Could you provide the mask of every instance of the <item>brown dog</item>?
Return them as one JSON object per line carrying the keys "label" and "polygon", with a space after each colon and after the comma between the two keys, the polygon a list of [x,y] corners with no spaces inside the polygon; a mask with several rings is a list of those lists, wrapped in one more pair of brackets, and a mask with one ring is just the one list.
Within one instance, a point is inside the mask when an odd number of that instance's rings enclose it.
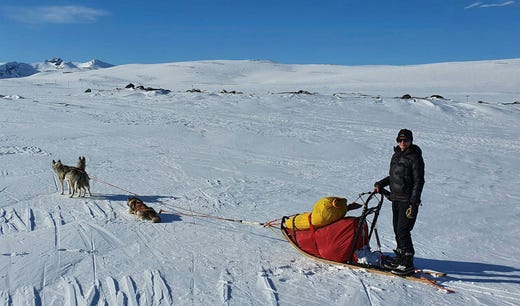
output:
{"label": "brown dog", "polygon": [[146,220],[150,220],[154,223],[157,223],[161,221],[161,220],[158,214],[153,208],[149,207],[143,203],[144,202],[136,197],[129,197],[127,203],[129,207],[129,213],[137,215],[140,219]]}

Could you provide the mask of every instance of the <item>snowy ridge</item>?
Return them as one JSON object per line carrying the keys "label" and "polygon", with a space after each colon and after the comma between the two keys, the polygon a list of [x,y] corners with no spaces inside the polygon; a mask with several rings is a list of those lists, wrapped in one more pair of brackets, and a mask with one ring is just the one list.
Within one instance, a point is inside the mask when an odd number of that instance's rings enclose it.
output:
{"label": "snowy ridge", "polygon": [[87,71],[70,75],[54,75],[55,79],[60,79],[64,82],[81,82],[85,79],[90,79],[102,88],[109,88],[104,84],[111,84],[105,79],[118,80],[114,87],[123,87],[129,83],[182,91],[197,89],[203,91],[220,91],[224,90],[258,94],[271,93],[294,92],[302,90],[312,93],[330,94],[351,93],[375,97],[379,96],[400,97],[406,94],[420,98],[438,95],[450,100],[482,102],[489,103],[510,103],[520,100],[516,94],[518,82],[517,74],[520,68],[520,59],[498,61],[462,62],[407,66],[352,66],[283,64],[267,61],[246,60],[238,61],[215,61],[183,62],[159,64],[139,64],[121,65],[105,70]]}
{"label": "snowy ridge", "polygon": [[[511,188],[520,184],[520,107],[512,102],[520,100],[519,60],[466,63],[450,63],[404,67],[350,67],[326,65],[287,65],[264,61],[213,61],[123,66],[70,73],[39,73],[29,77],[0,79],[0,304],[6,305],[403,305],[513,305],[520,304],[517,288],[520,278],[518,188]],[[335,195],[354,201],[360,192],[370,191],[375,181],[386,175],[397,131],[404,126],[414,131],[414,142],[422,148],[426,165],[426,181],[418,220],[413,232],[417,266],[447,272],[448,276],[438,280],[458,293],[446,295],[426,285],[315,262],[297,253],[276,230],[240,223],[185,215],[191,211],[219,217],[262,222],[309,210],[320,197]],[[85,156],[93,196],[79,199],[59,195],[59,184],[50,166],[53,159],[74,166],[79,156]],[[155,210],[163,209],[162,223],[154,224],[129,215],[126,200],[134,192]],[[377,227],[384,253],[395,248],[389,203],[384,203]],[[124,88],[128,83],[172,90],[165,94]]]}

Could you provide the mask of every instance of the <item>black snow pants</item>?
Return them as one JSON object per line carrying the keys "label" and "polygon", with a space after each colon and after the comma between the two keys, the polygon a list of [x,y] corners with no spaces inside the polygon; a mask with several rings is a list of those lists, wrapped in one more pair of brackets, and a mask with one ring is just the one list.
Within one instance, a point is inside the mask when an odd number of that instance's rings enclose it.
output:
{"label": "black snow pants", "polygon": [[407,253],[415,254],[414,250],[411,236],[411,232],[415,224],[418,212],[418,206],[414,207],[413,218],[409,219],[406,215],[406,212],[409,207],[409,202],[397,201],[392,201],[393,221],[393,227],[398,250],[400,250],[403,254]]}

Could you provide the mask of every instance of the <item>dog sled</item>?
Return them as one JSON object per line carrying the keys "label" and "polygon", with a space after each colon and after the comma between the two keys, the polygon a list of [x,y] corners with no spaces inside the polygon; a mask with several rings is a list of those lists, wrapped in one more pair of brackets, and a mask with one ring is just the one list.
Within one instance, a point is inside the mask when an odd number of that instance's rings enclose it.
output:
{"label": "dog sled", "polygon": [[[381,195],[376,206],[369,207],[370,202],[376,197],[376,193],[362,193],[359,197],[363,204],[353,203],[347,205],[347,200],[343,198],[331,197],[323,198],[314,203],[313,211],[282,218],[281,230],[285,238],[297,249],[313,257],[340,263],[356,263],[360,262],[368,263],[360,252],[369,249],[369,241],[375,230],[377,237],[377,231],[375,227],[383,199]],[[350,212],[362,208],[361,216],[356,217],[350,216]],[[369,230],[367,219],[372,215],[371,225]],[[367,200],[363,199],[364,195],[368,195]]]}
{"label": "dog sled", "polygon": [[[416,269],[413,274],[405,276],[398,276],[392,273],[390,269],[384,266],[392,259],[381,252],[381,246],[376,226],[379,213],[385,197],[390,193],[385,190],[384,195],[373,192],[362,193],[356,201],[361,200],[361,204],[354,202],[347,205],[346,199],[331,197],[321,199],[315,204],[312,212],[282,217],[280,228],[285,239],[301,254],[313,260],[329,264],[367,271],[373,273],[387,276],[400,277],[413,281],[421,282],[432,286],[444,292],[453,292],[437,282],[434,278],[445,276],[447,274],[429,269]],[[374,235],[379,251],[371,251],[369,243]],[[355,209],[362,208],[360,216],[350,216]],[[312,221],[318,218],[320,222]],[[314,217],[315,213],[322,214]]]}

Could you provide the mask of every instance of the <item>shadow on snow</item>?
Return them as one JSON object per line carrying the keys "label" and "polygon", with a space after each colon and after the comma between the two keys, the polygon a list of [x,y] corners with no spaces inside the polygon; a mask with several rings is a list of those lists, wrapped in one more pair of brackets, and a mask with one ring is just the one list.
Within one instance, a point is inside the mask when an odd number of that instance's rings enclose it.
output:
{"label": "shadow on snow", "polygon": [[417,267],[423,267],[441,271],[447,273],[449,278],[452,280],[459,280],[467,282],[484,283],[507,283],[520,284],[520,269],[513,267],[501,265],[476,262],[450,261],[422,258],[416,257],[414,261]]}

